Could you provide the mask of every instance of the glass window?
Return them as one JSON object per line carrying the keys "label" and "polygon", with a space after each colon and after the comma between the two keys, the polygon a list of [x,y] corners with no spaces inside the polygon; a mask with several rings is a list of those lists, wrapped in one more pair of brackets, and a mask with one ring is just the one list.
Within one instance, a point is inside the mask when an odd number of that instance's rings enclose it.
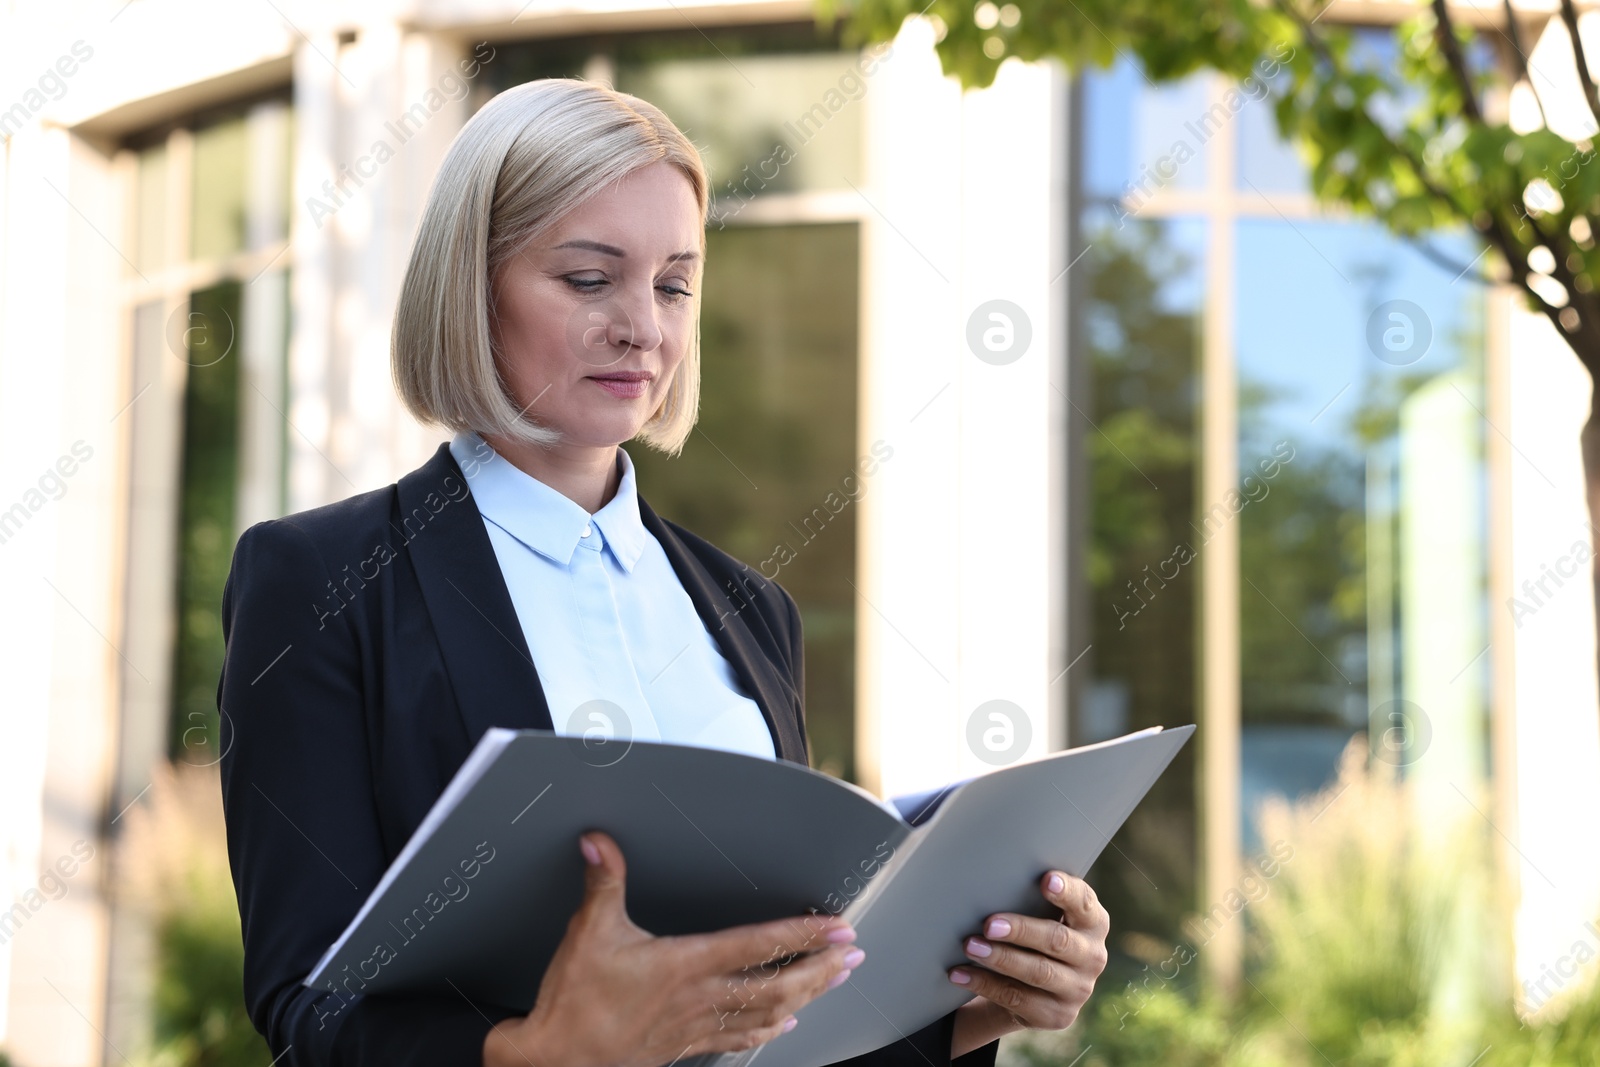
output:
{"label": "glass window", "polygon": [[1204,121],[1210,104],[1210,75],[1198,74],[1168,85],[1152,86],[1132,61],[1124,59],[1105,72],[1098,72],[1082,80],[1084,100],[1082,181],[1086,197],[1129,200],[1134,207],[1164,185],[1182,189],[1203,189],[1208,181],[1204,146],[1214,132]]}
{"label": "glass window", "polygon": [[[1192,552],[1197,470],[1197,394],[1204,292],[1203,271],[1207,225],[1193,218],[1118,221],[1112,210],[1101,205],[1085,213],[1081,309],[1073,328],[1090,372],[1092,426],[1085,429],[1089,474],[1090,539],[1085,560],[1088,577],[1088,677],[1073,723],[1073,743],[1086,743],[1150,726],[1196,721],[1196,621],[1200,586]],[[1156,784],[1095,866],[1094,884],[1124,931],[1166,938],[1174,937],[1195,885],[1195,746],[1188,746]]]}
{"label": "glass window", "polygon": [[[1245,853],[1257,850],[1253,811],[1268,794],[1299,796],[1326,785],[1348,740],[1366,733],[1375,757],[1406,766],[1410,745],[1432,744],[1425,773],[1470,777],[1487,771],[1487,610],[1482,300],[1478,289],[1371,222],[1307,214],[1298,198],[1266,218],[1238,217],[1256,191],[1307,194],[1306,169],[1276,134],[1269,96],[1246,87],[1233,136],[1200,136],[1210,97],[1199,77],[1156,88],[1126,63],[1081,78],[1076,253],[1070,333],[1076,380],[1088,386],[1078,405],[1093,415],[1077,444],[1089,470],[1073,504],[1089,510],[1087,544],[1074,546],[1087,602],[1086,671],[1070,722],[1074,744],[1197,718],[1199,559],[1218,527],[1238,523],[1240,657],[1205,669],[1239,672],[1241,742],[1240,810],[1207,814],[1241,820]],[[1196,797],[1209,795],[1186,751],[1102,856],[1092,876],[1127,933],[1112,948],[1138,956],[1139,936],[1180,939],[1182,912],[1196,904]],[[1232,350],[1236,366],[1237,490],[1219,501],[1198,499],[1200,429],[1210,399],[1199,391],[1203,320],[1227,327],[1203,336]],[[1181,142],[1196,150],[1169,183],[1210,194],[1202,204],[1153,200],[1140,183]],[[1359,29],[1351,36],[1358,62],[1389,63],[1396,47],[1390,29]],[[1237,150],[1237,190],[1210,190],[1202,177],[1219,152]],[[1442,257],[1468,265],[1479,249],[1466,234],[1433,236]],[[1229,277],[1205,273],[1211,252],[1233,264]],[[1403,102],[1389,102],[1379,119],[1393,120]]]}
{"label": "glass window", "polygon": [[241,114],[196,130],[193,141],[193,177],[191,207],[191,258],[201,259],[225,256],[243,251],[246,246],[246,212],[248,149],[245,120]]}
{"label": "glass window", "polygon": [[861,184],[861,109],[852,105],[866,92],[867,82],[859,75],[859,61],[854,54],[829,52],[739,57],[735,61],[715,56],[671,60],[644,65],[623,61],[617,67],[617,88],[649,100],[663,109],[700,148],[719,207],[715,215],[734,209],[728,204],[760,194],[847,187],[847,183]]}
{"label": "glass window", "polygon": [[856,511],[854,501],[868,489],[857,474],[856,393],[859,226],[848,224],[736,227],[709,232],[702,312],[702,393],[699,424],[679,457],[671,459],[636,442],[627,446],[638,467],[640,492],[651,506],[781,583],[801,608],[805,639],[805,699],[812,765],[837,776],[853,778]]}
{"label": "glass window", "polygon": [[292,185],[289,163],[292,140],[292,112],[282,104],[271,103],[209,121],[194,130],[190,214],[190,256],[197,260],[218,258],[253,250],[287,238]]}
{"label": "glass window", "polygon": [[[1242,191],[1264,193],[1305,193],[1309,188],[1309,170],[1296,147],[1279,136],[1270,98],[1250,101],[1238,114],[1238,161],[1237,170],[1238,188]],[[1287,75],[1279,75],[1286,82]]]}
{"label": "glass window", "polygon": [[[126,414],[136,427],[134,469],[179,470],[177,528],[138,539],[130,567],[157,551],[177,561],[176,589],[129,595],[128,625],[170,633],[169,755],[197,763],[196,746],[215,746],[218,735],[215,701],[222,646],[217,610],[239,526],[241,487],[246,487],[253,518],[281,512],[286,480],[282,411],[287,363],[289,257],[285,248],[291,201],[293,107],[282,91],[230,105],[188,127],[163,126],[133,138],[135,211],[128,228],[140,274],[129,274],[135,295],[127,310],[134,327],[132,393],[146,397]],[[165,380],[181,386],[181,398],[171,401],[150,385]],[[250,454],[241,448],[240,425],[253,425]],[[174,436],[150,431],[155,425],[179,427]],[[250,361],[249,379],[239,366]]]}
{"label": "glass window", "polygon": [[[583,76],[587,64],[602,46],[600,42],[590,38],[560,38],[551,40],[495,43],[493,60],[482,68],[481,83],[488,87],[488,96],[492,96],[512,86],[540,78],[553,77],[579,78]],[[473,102],[479,106],[485,101],[473,97]]]}
{"label": "glass window", "polygon": [[188,365],[184,388],[179,529],[178,633],[174,656],[171,756],[195,762],[194,739],[218,737],[217,684],[222,664],[222,637],[219,607],[235,540],[240,378],[235,326],[241,319],[241,284],[235,280],[191,295],[182,354]]}
{"label": "glass window", "polygon": [[763,194],[847,188],[861,182],[862,110],[856,105],[869,89],[870,75],[857,52],[841,48],[836,37],[805,23],[730,30],[656,32],[498,46],[499,59],[487,69],[494,92],[524,81],[545,77],[580,77],[593,70],[605,73],[619,90],[637,95],[661,107],[699,148],[710,175],[714,218],[736,210],[739,202]]}
{"label": "glass window", "polygon": [[[1332,778],[1339,753],[1351,735],[1370,728],[1376,746],[1393,739],[1395,700],[1421,707],[1433,731],[1476,741],[1487,733],[1484,680],[1468,670],[1487,644],[1484,544],[1481,293],[1371,222],[1271,219],[1238,223],[1236,344],[1239,390],[1241,589],[1242,803],[1249,846],[1252,807],[1266,794],[1314,791]],[[1466,239],[1444,237],[1434,242],[1465,264],[1475,255]]]}

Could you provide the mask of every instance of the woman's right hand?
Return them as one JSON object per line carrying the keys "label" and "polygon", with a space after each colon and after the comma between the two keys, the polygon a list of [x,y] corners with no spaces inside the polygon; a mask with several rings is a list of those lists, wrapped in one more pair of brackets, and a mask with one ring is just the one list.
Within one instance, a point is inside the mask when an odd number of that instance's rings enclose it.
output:
{"label": "woman's right hand", "polygon": [[[611,836],[595,831],[579,838],[587,861],[585,897],[543,977],[533,1009],[528,1015],[504,1020],[493,1028],[484,1042],[484,1067],[657,1067],[688,1055],[746,1050],[770,1040],[793,1026],[793,1012],[841,982],[865,955],[850,944],[855,932],[837,916],[809,915],[735,927],[706,934],[658,937],[633,924],[625,909],[625,861]],[[779,967],[777,961],[792,954],[800,957]]]}

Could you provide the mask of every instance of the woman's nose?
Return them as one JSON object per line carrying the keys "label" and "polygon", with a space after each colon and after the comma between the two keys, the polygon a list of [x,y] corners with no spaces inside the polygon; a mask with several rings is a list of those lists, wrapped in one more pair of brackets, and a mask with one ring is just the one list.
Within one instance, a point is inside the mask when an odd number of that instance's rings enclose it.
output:
{"label": "woman's nose", "polygon": [[652,287],[645,295],[622,294],[596,304],[588,304],[578,309],[569,330],[572,351],[582,361],[593,366],[608,366],[621,360],[634,350],[652,351],[661,344],[662,334]]}

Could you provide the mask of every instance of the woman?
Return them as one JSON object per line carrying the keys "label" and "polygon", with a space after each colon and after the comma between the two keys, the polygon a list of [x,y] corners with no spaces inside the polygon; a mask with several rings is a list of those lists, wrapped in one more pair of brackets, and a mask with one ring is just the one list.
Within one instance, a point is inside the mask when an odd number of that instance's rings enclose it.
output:
{"label": "woman", "polygon": [[[677,453],[696,419],[699,373],[697,330],[708,180],[695,148],[656,107],[591,83],[561,79],[527,83],[496,96],[458,134],[431,191],[399,297],[391,352],[398,393],[413,415],[456,432],[429,462],[388,487],[249,528],[239,539],[222,603],[226,650],[218,703],[231,737],[221,766],[230,858],[242,917],[247,1007],[280,1063],[654,1067],[688,1055],[753,1048],[794,1026],[794,1012],[864,963],[850,929],[836,916],[796,944],[789,919],[685,937],[654,937],[628,921],[624,900],[626,861],[613,839],[596,831],[575,842],[587,864],[587,892],[527,1014],[458,997],[349,996],[300,984],[354,914],[489,725],[581,732],[598,709],[627,718],[631,736],[713,746],[806,763],[799,611],[785,590],[705,541],[656,515],[635,490],[628,440]],[[1106,914],[1084,882],[1049,871],[1040,890],[1063,914],[1059,922],[998,913],[965,945],[972,962],[949,975],[977,996],[931,1026],[851,1063],[991,1067],[998,1037],[1020,1027],[1059,1028],[1071,1024],[1105,962]],[[744,981],[780,944],[798,957],[768,981]]]}

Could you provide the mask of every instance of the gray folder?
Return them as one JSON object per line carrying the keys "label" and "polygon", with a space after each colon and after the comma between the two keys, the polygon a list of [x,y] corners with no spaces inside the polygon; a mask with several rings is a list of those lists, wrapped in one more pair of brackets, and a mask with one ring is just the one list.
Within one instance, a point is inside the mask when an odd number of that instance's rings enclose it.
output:
{"label": "gray folder", "polygon": [[603,830],[617,841],[627,862],[626,908],[634,923],[658,935],[691,934],[818,911],[847,917],[867,958],[846,983],[800,1009],[796,1029],[746,1053],[701,1056],[699,1066],[819,1067],[887,1045],[939,1019],[972,997],[945,977],[949,967],[968,962],[961,944],[994,911],[1060,917],[1041,897],[1037,882],[1048,868],[1082,876],[1195,729],[1190,725],[1169,731],[1158,728],[1012,765],[929,793],[885,802],[851,784],[793,763],[698,747],[646,741],[604,741],[537,730],[491,729],[484,735],[354,919],[303,983],[343,999],[355,994],[428,992],[469,997],[526,1012],[534,1003],[540,979],[584,894],[584,865],[576,840],[586,830]]}

